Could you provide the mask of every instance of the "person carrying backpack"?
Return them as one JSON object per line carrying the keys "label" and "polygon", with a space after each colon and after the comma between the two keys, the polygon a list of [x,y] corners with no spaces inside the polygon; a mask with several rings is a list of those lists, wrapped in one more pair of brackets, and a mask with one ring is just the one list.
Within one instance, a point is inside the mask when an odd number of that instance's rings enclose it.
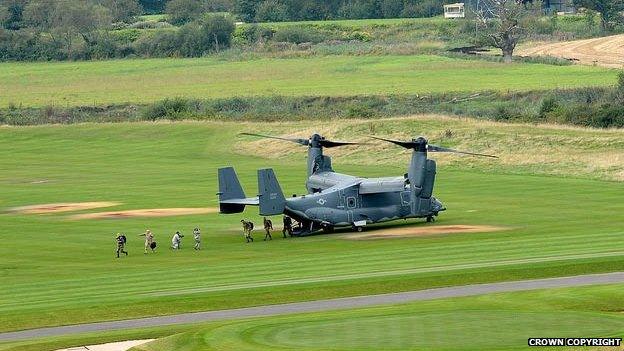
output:
{"label": "person carrying backpack", "polygon": [[125,245],[127,240],[125,235],[121,233],[117,233],[116,239],[117,247],[116,254],[118,259],[120,257],[120,253],[124,253],[127,257],[128,256],[128,252],[123,249],[125,249]]}

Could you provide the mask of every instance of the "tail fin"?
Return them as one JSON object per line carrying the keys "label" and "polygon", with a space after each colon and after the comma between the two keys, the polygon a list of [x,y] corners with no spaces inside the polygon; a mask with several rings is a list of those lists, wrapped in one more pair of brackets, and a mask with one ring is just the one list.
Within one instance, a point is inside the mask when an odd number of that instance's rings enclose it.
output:
{"label": "tail fin", "polygon": [[260,215],[277,215],[283,213],[285,206],[285,199],[283,193],[272,169],[260,169],[258,172],[259,205]]}
{"label": "tail fin", "polygon": [[245,204],[235,203],[226,203],[231,200],[245,199],[245,194],[235,172],[233,167],[218,168],[219,193],[220,209],[220,213],[238,213],[243,211],[245,207]]}

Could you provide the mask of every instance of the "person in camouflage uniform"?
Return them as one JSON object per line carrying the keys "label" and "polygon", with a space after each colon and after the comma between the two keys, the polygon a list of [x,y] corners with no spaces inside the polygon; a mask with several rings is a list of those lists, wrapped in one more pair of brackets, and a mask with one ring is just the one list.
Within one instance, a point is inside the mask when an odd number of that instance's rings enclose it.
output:
{"label": "person in camouflage uniform", "polygon": [[247,243],[252,242],[254,241],[253,236],[252,238],[251,233],[253,229],[253,222],[249,221],[241,220],[241,221],[243,228],[243,233],[245,237]]}
{"label": "person in camouflage uniform", "polygon": [[272,222],[271,220],[264,217],[263,220],[263,225],[266,232],[264,240],[265,242],[267,239],[272,240],[272,237],[270,231],[273,230]]}
{"label": "person in camouflage uniform", "polygon": [[118,259],[120,257],[120,253],[124,253],[127,257],[128,253],[128,252],[123,249],[125,249],[125,245],[127,240],[125,235],[117,232],[116,239],[117,246],[116,255]]}

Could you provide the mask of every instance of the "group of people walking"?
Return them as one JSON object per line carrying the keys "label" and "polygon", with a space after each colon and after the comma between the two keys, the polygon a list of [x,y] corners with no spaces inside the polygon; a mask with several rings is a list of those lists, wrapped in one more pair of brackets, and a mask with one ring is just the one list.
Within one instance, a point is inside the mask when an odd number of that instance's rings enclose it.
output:
{"label": "group of people walking", "polygon": [[[254,226],[253,222],[241,219],[242,228],[244,237],[247,243],[253,242],[254,240],[252,233]],[[293,235],[293,225],[292,218],[285,215],[283,218],[283,226],[282,230],[283,238]],[[265,232],[265,236],[263,240],[265,241],[273,239],[271,233],[274,229],[273,230],[273,225],[271,220],[265,217],[263,219],[263,228]]]}
{"label": "group of people walking", "polygon": [[[144,237],[144,254],[153,253],[155,252],[157,245],[154,234],[149,228],[145,232],[138,235]],[[125,249],[127,242],[127,237],[122,233],[117,233],[115,240],[117,245],[116,253],[116,257],[119,258],[121,254],[128,255],[128,253]],[[253,222],[242,219],[243,233],[247,243],[253,242],[254,240],[252,234],[254,227],[254,223]],[[293,221],[291,217],[285,215],[283,218],[283,224],[282,233],[284,238],[293,235]],[[263,221],[263,226],[265,233],[264,241],[271,240],[273,239],[271,233],[274,230],[272,221],[264,216]],[[184,236],[180,231],[176,231],[171,240],[171,250],[181,250],[182,239]],[[194,250],[201,250],[201,232],[199,228],[193,228],[194,246]]]}
{"label": "group of people walking", "polygon": [[[145,238],[144,245],[144,254],[148,254],[148,252],[154,253],[156,249],[157,245],[153,232],[148,228],[145,233],[139,234],[139,236],[143,236]],[[116,254],[118,259],[123,252],[127,257],[128,253],[125,249],[127,241],[127,237],[122,233],[117,233],[116,238],[117,247]],[[171,249],[176,250],[181,249],[181,241],[184,236],[180,231],[176,231],[173,236],[172,239]],[[194,246],[194,250],[201,250],[201,232],[199,228],[194,228],[193,233],[194,240],[195,242]]]}

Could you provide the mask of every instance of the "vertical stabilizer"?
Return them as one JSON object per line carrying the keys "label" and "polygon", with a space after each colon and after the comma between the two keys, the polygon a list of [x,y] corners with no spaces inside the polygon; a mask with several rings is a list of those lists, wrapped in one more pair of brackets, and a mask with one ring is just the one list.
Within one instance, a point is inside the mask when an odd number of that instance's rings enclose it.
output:
{"label": "vertical stabilizer", "polygon": [[260,169],[258,172],[259,205],[260,215],[277,215],[283,213],[285,206],[285,198],[280,186],[272,169]]}
{"label": "vertical stabilizer", "polygon": [[243,199],[246,197],[235,171],[233,167],[218,168],[219,193],[220,209],[220,213],[238,213],[243,211],[245,207],[245,204],[227,203],[221,203],[221,202],[230,200]]}

